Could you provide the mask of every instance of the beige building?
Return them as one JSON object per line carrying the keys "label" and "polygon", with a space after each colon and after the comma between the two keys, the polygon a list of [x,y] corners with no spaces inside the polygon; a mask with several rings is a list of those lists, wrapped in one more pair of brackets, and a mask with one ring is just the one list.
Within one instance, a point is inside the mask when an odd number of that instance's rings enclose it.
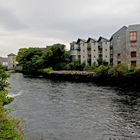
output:
{"label": "beige building", "polygon": [[16,65],[16,55],[12,53],[8,55],[8,69],[10,70],[15,69]]}
{"label": "beige building", "polygon": [[87,39],[89,40],[79,39],[76,41],[78,42],[74,42],[70,43],[70,50],[71,60],[74,61],[80,61],[81,64],[84,63],[87,65],[89,65],[98,64],[98,60],[104,61],[108,63],[109,65],[111,61],[110,61],[112,56],[111,53],[112,51],[110,49],[111,47],[110,40],[108,40],[102,37],[101,37],[97,40],[90,38]]}

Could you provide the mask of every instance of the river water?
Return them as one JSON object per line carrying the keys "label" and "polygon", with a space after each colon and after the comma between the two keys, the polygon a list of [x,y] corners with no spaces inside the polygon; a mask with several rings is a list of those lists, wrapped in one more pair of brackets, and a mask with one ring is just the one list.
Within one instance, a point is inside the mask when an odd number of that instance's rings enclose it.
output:
{"label": "river water", "polygon": [[101,86],[91,83],[80,83],[64,81],[52,81],[47,79],[39,78],[33,78],[25,77],[21,74],[17,73],[15,74],[11,74],[9,81],[11,85],[10,96],[15,97],[15,100],[7,107],[12,108],[11,115],[16,118],[20,119],[23,123],[23,131],[26,139],[29,140],[140,140],[140,92],[136,91],[106,86]]}

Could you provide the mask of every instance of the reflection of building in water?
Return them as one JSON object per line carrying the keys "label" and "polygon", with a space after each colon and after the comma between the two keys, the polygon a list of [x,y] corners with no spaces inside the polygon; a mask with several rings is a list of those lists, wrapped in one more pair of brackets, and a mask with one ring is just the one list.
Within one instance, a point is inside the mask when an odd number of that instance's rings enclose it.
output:
{"label": "reflection of building in water", "polygon": [[15,69],[16,65],[16,55],[12,53],[8,55],[8,69]]}

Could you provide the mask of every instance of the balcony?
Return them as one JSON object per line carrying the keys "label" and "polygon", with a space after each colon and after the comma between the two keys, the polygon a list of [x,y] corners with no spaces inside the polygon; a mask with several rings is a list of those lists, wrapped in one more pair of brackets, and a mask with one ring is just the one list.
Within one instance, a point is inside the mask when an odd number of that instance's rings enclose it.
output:
{"label": "balcony", "polygon": [[70,53],[70,55],[80,55],[80,51],[75,50],[71,50]]}

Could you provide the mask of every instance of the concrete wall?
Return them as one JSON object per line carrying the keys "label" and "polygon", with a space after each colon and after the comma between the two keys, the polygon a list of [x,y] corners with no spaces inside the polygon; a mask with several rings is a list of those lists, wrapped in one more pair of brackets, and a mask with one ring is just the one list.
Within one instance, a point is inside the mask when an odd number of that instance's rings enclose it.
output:
{"label": "concrete wall", "polygon": [[[113,64],[115,67],[118,63],[118,61],[121,61],[122,64],[127,64],[127,56],[126,58],[128,51],[127,53],[126,44],[126,33],[127,27],[123,26],[125,27],[123,27],[115,33],[113,34],[111,42],[113,46]],[[118,59],[117,55],[120,54],[120,59]]]}
{"label": "concrete wall", "polygon": [[[137,68],[140,68],[140,25],[131,25],[129,26],[128,27],[128,28],[126,32],[126,40],[127,54],[128,63],[128,67],[131,67],[131,61],[134,61],[132,60],[136,61],[136,64]],[[137,39],[136,48],[131,47],[130,38],[130,32],[132,32],[133,31],[137,31]],[[136,51],[137,57],[135,58],[131,58],[131,53],[132,51]]]}
{"label": "concrete wall", "polygon": [[71,43],[70,44],[70,54],[72,61],[80,61],[79,56],[80,58],[80,48],[79,44],[75,43],[77,42],[73,42]]}
{"label": "concrete wall", "polygon": [[86,43],[82,41],[78,42],[80,43],[80,50],[81,60],[81,64],[84,63],[87,65],[87,43]]}
{"label": "concrete wall", "polygon": [[15,69],[16,65],[16,56],[8,56],[8,69]]}
{"label": "concrete wall", "polygon": [[102,59],[107,62],[108,62],[109,65],[110,63],[110,41],[106,41],[102,42],[102,51],[103,55]]}
{"label": "concrete wall", "polygon": [[92,42],[91,45],[91,64],[94,65],[92,64],[97,64],[98,62],[97,63],[98,57],[98,42]]}

